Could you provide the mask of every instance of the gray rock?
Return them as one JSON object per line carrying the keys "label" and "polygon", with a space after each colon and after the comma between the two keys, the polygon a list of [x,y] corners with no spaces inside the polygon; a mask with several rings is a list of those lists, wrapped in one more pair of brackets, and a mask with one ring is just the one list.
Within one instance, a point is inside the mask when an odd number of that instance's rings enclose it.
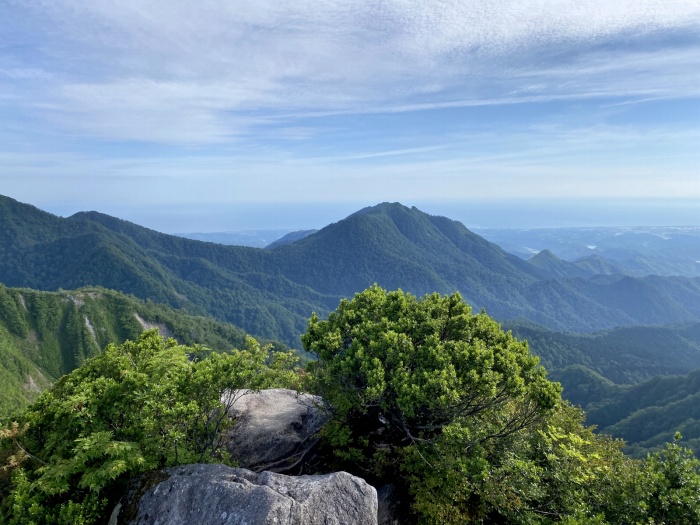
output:
{"label": "gray rock", "polygon": [[[377,495],[375,489],[361,479],[344,472],[340,472],[319,476],[288,476],[271,472],[255,473],[245,469],[233,468],[218,464],[197,464],[175,467],[161,472],[168,477],[139,496],[137,502],[122,501],[122,509],[116,522],[131,525],[310,525],[377,525]],[[134,495],[143,493],[139,488],[133,488],[130,493]],[[125,515],[130,507],[132,516]]]}
{"label": "gray rock", "polygon": [[300,394],[293,390],[277,389],[269,389],[256,393],[241,391],[236,391],[225,394],[222,399],[229,407],[229,417],[235,419],[236,423],[226,436],[225,447],[241,467],[257,471],[269,470],[276,472],[288,472],[300,463],[317,442],[317,433],[328,420],[328,413],[322,409],[322,399],[308,394]]}

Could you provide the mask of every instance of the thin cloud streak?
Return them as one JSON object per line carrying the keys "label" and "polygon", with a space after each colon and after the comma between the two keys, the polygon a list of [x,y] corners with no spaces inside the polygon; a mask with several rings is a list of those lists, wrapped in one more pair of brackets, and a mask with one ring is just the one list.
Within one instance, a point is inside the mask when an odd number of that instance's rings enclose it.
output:
{"label": "thin cloud streak", "polygon": [[[486,132],[450,136],[450,141],[433,147],[378,151],[322,157],[295,155],[286,150],[266,150],[263,155],[239,154],[223,155],[219,153],[138,158],[110,158],[62,153],[35,153],[29,163],[25,153],[0,152],[0,165],[6,166],[10,176],[0,176],[0,185],[11,194],[36,202],[46,199],[69,201],[78,185],[90,194],[91,209],[115,200],[146,205],[154,201],[179,202],[185,195],[190,202],[208,203],[267,202],[288,202],[308,200],[311,195],[326,201],[361,201],[371,194],[374,200],[415,200],[417,194],[423,199],[446,200],[478,196],[485,199],[560,198],[572,195],[583,197],[673,197],[700,198],[700,180],[696,172],[700,154],[695,146],[700,140],[700,131],[696,129],[652,128],[597,126],[572,129],[553,124],[519,130]],[[23,182],[28,177],[35,182],[30,190]],[[60,186],[51,182],[56,179],[64,182]],[[381,165],[373,161],[382,157]]]}
{"label": "thin cloud streak", "polygon": [[[51,28],[35,47],[43,66],[19,70],[10,79],[21,83],[41,78],[25,96],[23,85],[14,92],[25,105],[45,112],[53,125],[90,137],[178,144],[217,143],[234,140],[271,115],[288,119],[349,114],[411,112],[438,109],[612,97],[697,97],[700,83],[700,38],[679,44],[667,41],[661,51],[640,49],[634,44],[647,34],[700,31],[700,5],[644,0],[634,2],[564,1],[554,11],[538,2],[495,1],[485,5],[451,1],[436,4],[409,1],[377,2],[317,2],[240,4],[235,7],[221,2],[109,2],[97,0],[89,3],[73,1],[13,5],[20,22],[27,18],[27,29]],[[534,86],[539,86],[534,93],[512,96]],[[619,47],[612,55],[604,46]]]}

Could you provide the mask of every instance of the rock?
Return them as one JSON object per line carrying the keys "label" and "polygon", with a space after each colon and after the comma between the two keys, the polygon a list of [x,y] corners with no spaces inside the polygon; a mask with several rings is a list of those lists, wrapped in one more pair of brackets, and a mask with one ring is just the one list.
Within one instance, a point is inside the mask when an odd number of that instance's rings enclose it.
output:
{"label": "rock", "polygon": [[255,473],[249,470],[217,464],[197,464],[175,467],[160,472],[168,477],[143,493],[143,489],[131,487],[129,494],[144,493],[136,502],[122,501],[115,523],[132,525],[273,525],[377,525],[377,495],[375,489],[361,479],[344,472],[313,476],[290,476],[269,472]]}
{"label": "rock", "polygon": [[317,433],[328,420],[328,413],[322,409],[322,399],[308,394],[300,394],[293,390],[277,389],[270,389],[259,392],[236,391],[225,394],[221,400],[229,405],[229,416],[236,421],[234,427],[227,433],[225,447],[241,467],[256,471],[268,470],[276,472],[290,472],[293,467],[297,467],[318,441]]}

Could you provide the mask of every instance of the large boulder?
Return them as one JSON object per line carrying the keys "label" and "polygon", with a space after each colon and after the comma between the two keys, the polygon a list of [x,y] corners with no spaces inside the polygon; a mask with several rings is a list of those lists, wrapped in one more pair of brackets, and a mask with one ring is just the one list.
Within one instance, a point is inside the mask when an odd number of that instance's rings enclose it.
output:
{"label": "large boulder", "polygon": [[229,406],[229,417],[235,420],[235,425],[227,433],[225,447],[241,467],[259,472],[265,470],[290,473],[296,467],[295,473],[303,471],[299,466],[318,441],[318,432],[328,420],[329,416],[328,412],[322,409],[322,399],[308,394],[300,394],[293,390],[279,389],[269,389],[258,392],[241,391],[227,392],[221,400]]}
{"label": "large boulder", "polygon": [[361,479],[344,472],[313,476],[288,476],[271,472],[255,473],[246,469],[234,468],[219,464],[197,464],[176,467],[160,471],[156,477],[142,477],[133,482],[129,492],[114,512],[110,523],[134,525],[245,525],[377,525],[377,494],[374,488]]}

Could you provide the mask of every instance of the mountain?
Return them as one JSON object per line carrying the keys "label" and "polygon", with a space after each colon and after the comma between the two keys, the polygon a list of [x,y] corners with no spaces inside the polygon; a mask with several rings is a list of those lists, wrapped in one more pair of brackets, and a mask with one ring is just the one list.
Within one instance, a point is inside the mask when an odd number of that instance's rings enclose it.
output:
{"label": "mountain", "polygon": [[63,219],[7,198],[0,198],[0,220],[4,226],[0,231],[0,281],[9,286],[24,287],[43,290],[74,289],[86,286],[101,286],[186,310],[195,315],[212,315],[225,322],[246,327],[248,332],[271,339],[284,340],[298,346],[298,334],[304,330],[307,318],[313,310],[326,312],[337,305],[338,297],[325,297],[309,289],[304,289],[284,278],[274,266],[270,266],[271,258],[261,249],[222,246],[163,234],[97,212],[82,212]]}
{"label": "mountain", "polygon": [[299,347],[299,334],[305,330],[306,320],[314,310],[322,317],[335,308],[342,297],[349,296],[376,282],[385,288],[401,288],[415,294],[461,292],[469,303],[499,319],[525,318],[556,330],[593,331],[621,325],[660,324],[687,321],[700,318],[700,279],[647,277],[638,279],[625,276],[561,277],[506,252],[456,222],[395,203],[383,203],[359,211],[300,240],[268,250],[202,242],[164,234],[97,212],[82,212],[67,218],[60,218],[3,196],[0,200],[0,281],[9,286],[49,290],[101,286],[180,308],[197,315],[209,314],[240,327],[253,334]]}
{"label": "mountain", "polygon": [[638,457],[644,457],[650,450],[661,449],[666,442],[672,441],[676,430],[683,436],[683,444],[697,451],[700,450],[700,370],[682,376],[657,378],[633,387],[622,389],[595,405],[588,406],[587,422],[597,425],[600,431],[626,440],[628,453]]}
{"label": "mountain", "polygon": [[683,436],[683,445],[700,452],[700,326],[700,322],[681,325],[654,327],[627,327],[591,334],[567,334],[557,333],[525,323],[508,326],[520,338],[527,338],[532,352],[540,356],[541,362],[549,371],[549,379],[562,383],[564,399],[585,409],[587,424],[596,425],[597,431],[627,441],[627,452],[636,457],[644,457],[649,452],[663,448],[664,444],[673,440],[675,431],[680,431]]}
{"label": "mountain", "polygon": [[604,258],[599,255],[591,255],[578,259],[573,262],[574,265],[591,275],[604,275],[625,274],[629,274],[629,267],[626,268],[622,265],[610,260]]}
{"label": "mountain", "polygon": [[266,246],[266,248],[271,249],[280,246],[290,244],[306,237],[318,231],[317,229],[312,229],[308,230],[302,230],[294,231],[290,232]]}
{"label": "mountain", "polygon": [[571,263],[557,257],[554,253],[547,249],[528,259],[528,263],[542,270],[542,275],[552,278],[560,277],[567,278],[586,278],[601,272],[589,271],[575,263]]}
{"label": "mountain", "polygon": [[201,344],[215,351],[222,351],[245,346],[245,334],[242,330],[207,318],[192,316],[165,306],[143,301],[117,292],[100,288],[85,288],[73,291],[45,292],[28,289],[13,289],[0,285],[0,417],[23,406],[52,382],[79,366],[84,360],[99,353],[108,343],[120,343],[128,339],[134,339],[145,329],[158,328],[162,335],[175,338],[184,345]]}
{"label": "mountain", "polygon": [[364,209],[295,243],[275,249],[272,253],[286,263],[285,274],[295,281],[324,293],[348,296],[360,291],[375,282],[388,289],[403,288],[416,294],[437,292],[446,293],[460,289],[472,304],[482,305],[489,300],[492,311],[497,303],[501,309],[507,309],[507,303],[502,294],[504,287],[517,288],[537,280],[534,269],[518,258],[508,254],[468,230],[462,224],[440,217],[430,216],[414,208],[409,209],[397,203],[386,203],[373,207]]}
{"label": "mountain", "polygon": [[700,367],[700,321],[678,325],[622,327],[590,334],[579,334],[555,332],[529,322],[517,321],[504,323],[504,328],[513,332],[516,337],[527,340],[532,352],[540,357],[541,362],[557,381],[561,381],[564,386],[564,397],[577,404],[585,405],[600,399],[593,397],[583,397],[581,392],[575,394],[569,390],[569,386],[592,383],[591,376],[577,379],[573,376],[562,376],[561,370],[574,365],[586,366],[586,374],[591,373],[605,381],[620,384],[638,383],[655,377],[685,374]]}
{"label": "mountain", "polygon": [[548,249],[561,259],[574,263],[597,274],[611,274],[620,273],[640,277],[650,275],[699,277],[700,270],[700,226],[678,226],[674,227],[619,227],[553,228],[527,229],[497,229],[489,228],[477,229],[478,233],[512,253],[526,259],[543,250]]}
{"label": "mountain", "polygon": [[616,385],[583,366],[576,365],[550,374],[550,378],[561,382],[564,387],[563,395],[568,400],[583,407],[586,413],[586,423],[598,426],[596,431],[626,440],[627,452],[635,457],[644,457],[649,452],[663,448],[664,444],[673,440],[676,431],[680,431],[683,437],[682,445],[700,451],[700,369],[680,376],[657,377],[634,385]]}

